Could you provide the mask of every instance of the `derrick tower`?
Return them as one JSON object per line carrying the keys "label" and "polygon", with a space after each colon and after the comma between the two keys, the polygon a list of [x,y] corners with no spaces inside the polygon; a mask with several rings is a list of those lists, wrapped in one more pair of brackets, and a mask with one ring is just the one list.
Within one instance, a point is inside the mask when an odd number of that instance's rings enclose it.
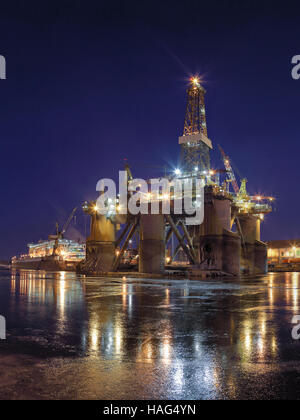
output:
{"label": "derrick tower", "polygon": [[201,85],[198,77],[193,77],[190,82],[190,85],[187,91],[187,99],[186,110],[183,134],[179,139],[179,143],[181,146],[181,161],[183,172],[204,172],[210,170],[210,149],[212,149],[212,142],[207,136],[206,114],[205,107],[205,90]]}

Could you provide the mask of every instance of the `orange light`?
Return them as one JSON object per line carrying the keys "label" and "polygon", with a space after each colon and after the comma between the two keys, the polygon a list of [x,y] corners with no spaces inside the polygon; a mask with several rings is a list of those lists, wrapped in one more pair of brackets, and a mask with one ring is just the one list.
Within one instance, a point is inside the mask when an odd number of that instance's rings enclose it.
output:
{"label": "orange light", "polygon": [[197,77],[191,77],[191,82],[192,82],[194,86],[199,86],[199,78]]}

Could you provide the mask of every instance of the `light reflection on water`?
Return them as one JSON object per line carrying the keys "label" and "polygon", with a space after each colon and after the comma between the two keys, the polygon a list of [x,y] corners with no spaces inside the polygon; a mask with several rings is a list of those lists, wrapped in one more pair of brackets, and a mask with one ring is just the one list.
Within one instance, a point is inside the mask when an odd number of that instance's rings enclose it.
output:
{"label": "light reflection on water", "polygon": [[[50,353],[53,349],[60,354],[84,357],[99,366],[104,366],[107,361],[116,361],[114,367],[125,384],[131,379],[132,371],[136,372],[135,379],[143,389],[158,386],[159,395],[181,397],[236,397],[239,390],[239,375],[251,373],[257,362],[262,370],[264,364],[277,363],[280,357],[280,351],[288,338],[290,321],[299,308],[300,273],[270,274],[258,280],[238,280],[209,282],[165,281],[122,279],[97,279],[78,277],[72,273],[52,273],[28,271],[12,272],[10,277],[0,281],[0,303],[8,322],[9,341],[25,339],[43,347]],[[36,339],[42,337],[47,341],[41,343]],[[236,370],[231,370],[233,362]]]}

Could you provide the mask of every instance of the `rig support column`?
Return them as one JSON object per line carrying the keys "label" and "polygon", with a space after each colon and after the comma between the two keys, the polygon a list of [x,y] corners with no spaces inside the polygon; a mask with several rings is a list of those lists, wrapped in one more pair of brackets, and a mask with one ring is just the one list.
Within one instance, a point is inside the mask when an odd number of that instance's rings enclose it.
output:
{"label": "rig support column", "polygon": [[156,273],[163,274],[165,269],[165,222],[164,215],[160,214],[156,215],[147,214],[149,215],[140,215],[140,236],[139,259],[139,273]]}
{"label": "rig support column", "polygon": [[86,244],[86,261],[84,265],[91,271],[100,272],[107,272],[111,271],[115,257],[115,225],[106,217],[95,212],[95,213],[91,215],[91,230],[90,235],[87,239]]}
{"label": "rig support column", "polygon": [[213,269],[223,271],[233,275],[240,275],[240,257],[241,239],[239,235],[230,231],[231,213],[231,200],[227,197],[223,195],[218,195],[214,193],[212,187],[205,187],[205,196],[204,221],[199,230],[198,242],[199,262],[202,269]]}
{"label": "rig support column", "polygon": [[242,258],[242,269],[246,272],[250,274],[263,274],[267,272],[267,245],[260,240],[260,227],[261,221],[259,217],[251,215],[245,215],[243,216],[239,216],[239,219],[245,243],[245,254]]}

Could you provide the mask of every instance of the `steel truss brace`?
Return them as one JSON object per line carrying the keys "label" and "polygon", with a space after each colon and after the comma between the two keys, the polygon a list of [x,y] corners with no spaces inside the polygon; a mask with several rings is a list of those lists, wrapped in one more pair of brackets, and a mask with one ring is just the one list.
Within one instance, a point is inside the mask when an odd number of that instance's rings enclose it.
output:
{"label": "steel truss brace", "polygon": [[[117,270],[122,257],[124,253],[127,248],[128,244],[130,240],[134,234],[136,230],[139,223],[138,217],[132,225],[131,223],[131,228],[124,242],[119,254],[116,258],[113,265],[112,271],[116,271]],[[130,224],[127,229],[128,231]]]}

